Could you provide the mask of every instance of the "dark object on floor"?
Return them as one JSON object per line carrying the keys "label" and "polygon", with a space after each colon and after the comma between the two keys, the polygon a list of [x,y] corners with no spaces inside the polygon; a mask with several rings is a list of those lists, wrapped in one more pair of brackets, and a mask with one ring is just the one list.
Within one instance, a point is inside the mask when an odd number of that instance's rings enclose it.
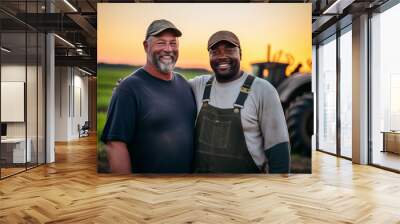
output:
{"label": "dark object on floor", "polygon": [[89,121],[85,121],[84,125],[82,126],[81,127],[78,123],[78,128],[79,138],[84,137],[90,136],[89,135],[89,130],[90,128]]}

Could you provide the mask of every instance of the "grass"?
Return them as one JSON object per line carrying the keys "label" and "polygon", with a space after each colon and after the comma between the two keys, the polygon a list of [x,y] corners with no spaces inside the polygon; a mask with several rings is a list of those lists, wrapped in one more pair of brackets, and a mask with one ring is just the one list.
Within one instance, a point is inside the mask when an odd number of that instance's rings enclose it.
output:
{"label": "grass", "polygon": [[[107,113],[108,106],[111,99],[112,94],[113,90],[116,85],[117,81],[126,77],[127,77],[140,67],[139,66],[117,65],[99,64],[97,71],[97,120],[98,146],[98,171],[101,172],[107,171],[108,167],[104,145],[99,141],[106,121]],[[198,75],[210,73],[204,70],[194,69],[181,69],[177,68],[176,71],[181,74],[187,79],[191,79]]]}
{"label": "grass", "polygon": [[[98,129],[97,131],[99,140],[106,120],[107,112],[108,105],[111,98],[113,89],[116,85],[117,81],[129,75],[140,67],[136,66],[129,66],[123,65],[119,66],[111,65],[106,65],[102,64],[98,66],[97,75],[98,73],[97,86],[97,125]],[[311,173],[311,159],[297,155],[292,155],[292,159],[291,163],[292,173]],[[105,146],[99,141],[98,148],[98,172],[107,172],[108,168],[108,164],[105,150]],[[193,69],[177,69],[176,71],[183,75],[187,79],[191,79],[199,75],[208,73],[204,71]]]}
{"label": "grass", "polygon": [[[116,85],[117,81],[124,78],[129,75],[140,67],[136,66],[119,66],[103,65],[103,64],[98,66],[97,95],[97,105],[98,111],[102,112],[106,112],[111,98],[113,89]],[[198,75],[206,73],[204,71],[192,69],[176,69],[181,74],[187,79],[191,79]]]}
{"label": "grass", "polygon": [[[118,80],[123,78],[129,75],[139,67],[132,66],[124,66],[118,67],[103,65],[99,65],[97,71],[98,75],[97,84],[97,105],[98,111],[104,112],[107,111],[108,105],[111,98],[113,88],[115,87]],[[99,126],[102,127],[104,126]]]}
{"label": "grass", "polygon": [[307,174],[311,174],[312,173],[311,166],[311,157],[308,157],[292,153],[291,154],[291,173]]}
{"label": "grass", "polygon": [[107,112],[97,112],[97,129],[98,127],[97,133],[100,133],[97,136],[99,140],[100,138],[101,134],[105,124],[107,114],[105,113]]}

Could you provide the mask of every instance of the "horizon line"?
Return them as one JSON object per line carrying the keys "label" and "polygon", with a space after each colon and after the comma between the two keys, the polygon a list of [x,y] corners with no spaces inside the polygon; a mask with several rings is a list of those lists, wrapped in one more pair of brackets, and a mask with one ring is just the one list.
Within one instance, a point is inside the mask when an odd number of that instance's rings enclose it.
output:
{"label": "horizon line", "polygon": [[[126,66],[139,67],[144,66],[142,65],[132,64],[122,63],[118,63],[102,62],[97,62],[97,65],[101,64],[116,65]],[[209,69],[202,67],[187,67],[177,66],[174,68],[181,69],[194,69],[205,70],[210,71]]]}

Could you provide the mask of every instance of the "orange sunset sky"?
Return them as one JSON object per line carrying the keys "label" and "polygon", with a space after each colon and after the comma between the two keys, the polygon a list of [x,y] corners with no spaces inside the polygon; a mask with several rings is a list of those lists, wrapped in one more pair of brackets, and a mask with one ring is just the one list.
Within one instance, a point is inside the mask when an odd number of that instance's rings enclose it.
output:
{"label": "orange sunset sky", "polygon": [[210,70],[208,53],[206,47],[208,39],[214,32],[221,30],[228,30],[234,32],[240,39],[242,51],[242,59],[241,64],[244,70],[251,72],[250,63],[266,61],[267,57],[267,45],[271,44],[271,57],[281,51],[280,62],[287,62],[287,54],[293,55],[296,64],[303,63],[302,71],[310,71],[306,61],[311,59],[312,44],[311,39],[311,4],[292,4],[238,3],[167,3],[136,3],[132,4],[126,3],[115,4],[105,3],[98,3],[98,42],[97,46],[98,52],[98,62],[107,63],[139,65],[143,65],[146,58],[142,43],[145,37],[145,33],[148,26],[155,19],[166,19],[172,22],[182,31],[183,35],[179,40],[179,58],[176,66],[187,68],[204,68]]}

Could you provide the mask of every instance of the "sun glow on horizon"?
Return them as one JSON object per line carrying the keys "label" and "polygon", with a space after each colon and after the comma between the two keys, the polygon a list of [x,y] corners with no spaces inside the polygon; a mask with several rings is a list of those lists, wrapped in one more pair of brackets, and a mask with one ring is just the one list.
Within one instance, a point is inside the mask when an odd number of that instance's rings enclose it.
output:
{"label": "sun glow on horizon", "polygon": [[121,3],[117,4],[107,3],[98,3],[98,63],[141,65],[145,63],[146,57],[143,47],[143,42],[147,26],[154,20],[163,18],[172,22],[184,33],[179,40],[179,58],[176,66],[183,68],[202,68],[210,70],[208,53],[206,47],[208,39],[215,32],[221,30],[230,30],[238,36],[241,43],[242,53],[241,67],[246,71],[251,72],[251,63],[258,62],[265,62],[267,58],[267,46],[271,44],[271,57],[280,62],[287,62],[294,58],[294,64],[290,67],[294,69],[299,62],[303,64],[301,72],[311,72],[309,65],[311,58],[312,45],[311,28],[311,4],[307,3],[294,4],[237,3],[164,3],[160,4],[150,3]]}

